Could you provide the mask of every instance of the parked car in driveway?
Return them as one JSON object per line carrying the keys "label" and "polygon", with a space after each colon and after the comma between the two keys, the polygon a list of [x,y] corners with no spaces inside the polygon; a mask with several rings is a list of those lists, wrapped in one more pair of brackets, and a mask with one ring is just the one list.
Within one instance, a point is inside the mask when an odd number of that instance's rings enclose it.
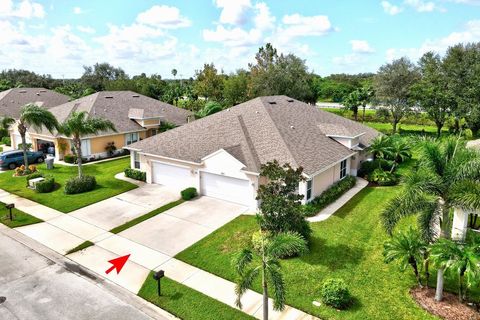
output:
{"label": "parked car in driveway", "polygon": [[[19,150],[13,150],[11,151],[7,151],[0,153],[0,168],[5,169],[13,169],[24,164],[23,151]],[[28,163],[40,163],[44,162],[44,154],[41,152],[37,152],[27,151]]]}

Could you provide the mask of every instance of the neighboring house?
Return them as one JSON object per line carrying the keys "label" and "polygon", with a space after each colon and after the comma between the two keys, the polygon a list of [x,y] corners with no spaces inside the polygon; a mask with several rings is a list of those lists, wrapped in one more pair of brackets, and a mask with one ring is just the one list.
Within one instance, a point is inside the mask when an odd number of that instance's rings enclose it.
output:
{"label": "neighboring house", "polygon": [[[34,104],[49,109],[69,101],[69,97],[51,90],[40,88],[14,88],[0,92],[0,117],[9,117],[18,120],[20,113],[22,107],[28,104]],[[17,133],[11,137],[12,141],[12,147],[16,149],[21,141],[20,135]],[[27,133],[27,143],[31,143],[31,139]]]}
{"label": "neighboring house", "polygon": [[[115,126],[117,132],[104,132],[94,136],[85,137],[82,141],[82,155],[88,159],[96,159],[106,157],[108,154],[106,149],[107,145],[113,143],[117,150],[121,151],[123,147],[159,133],[161,123],[170,123],[176,125],[182,125],[186,123],[191,115],[191,112],[157,100],[129,91],[103,91],[49,109],[60,123],[64,122],[72,112],[86,111],[90,118],[98,117],[110,120]],[[37,132],[30,129],[29,133],[32,141],[34,150],[44,150],[46,146],[54,149],[55,159],[63,159],[64,155],[72,153],[71,138],[58,133],[52,134],[47,131]]]}
{"label": "neighboring house", "polygon": [[278,159],[280,164],[288,163],[295,167],[303,167],[306,181],[299,185],[299,193],[305,195],[305,201],[309,201],[321,193],[333,183],[343,178],[348,174],[355,175],[361,161],[365,160],[367,156],[364,150],[379,133],[371,128],[285,96],[270,96],[257,98],[143,141],[125,147],[131,151],[131,167],[147,172],[147,182],[162,184],[179,189],[194,187],[202,194],[257,208],[256,191],[259,185],[265,182],[264,178],[259,176],[261,164]]}

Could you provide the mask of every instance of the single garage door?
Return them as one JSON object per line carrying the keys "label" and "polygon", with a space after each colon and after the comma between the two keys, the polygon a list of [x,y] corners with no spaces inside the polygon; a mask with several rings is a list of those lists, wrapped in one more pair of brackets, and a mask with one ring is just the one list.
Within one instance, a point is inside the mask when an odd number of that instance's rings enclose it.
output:
{"label": "single garage door", "polygon": [[241,179],[204,172],[201,172],[201,193],[204,195],[244,205],[251,206],[254,200],[253,189],[250,184],[250,181]]}
{"label": "single garage door", "polygon": [[171,165],[155,162],[153,162],[152,173],[152,177],[153,183],[159,184],[179,189],[184,189],[190,187],[194,187],[192,176],[189,168],[182,167]]}

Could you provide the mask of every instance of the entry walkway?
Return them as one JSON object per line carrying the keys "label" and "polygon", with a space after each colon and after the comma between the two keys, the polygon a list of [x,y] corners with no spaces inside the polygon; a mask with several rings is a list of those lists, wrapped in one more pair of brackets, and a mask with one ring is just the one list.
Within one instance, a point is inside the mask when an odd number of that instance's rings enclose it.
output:
{"label": "entry walkway", "polygon": [[326,207],[322,210],[316,215],[312,217],[306,218],[310,222],[318,222],[326,220],[351,199],[368,185],[368,181],[357,177],[357,182],[355,186],[349,190],[338,199],[334,202]]}

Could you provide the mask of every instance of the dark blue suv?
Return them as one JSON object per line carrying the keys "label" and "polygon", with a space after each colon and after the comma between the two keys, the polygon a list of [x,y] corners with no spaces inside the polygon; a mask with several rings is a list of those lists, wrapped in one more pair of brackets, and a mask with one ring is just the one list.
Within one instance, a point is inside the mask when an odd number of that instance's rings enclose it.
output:
{"label": "dark blue suv", "polygon": [[[0,168],[5,169],[13,169],[24,164],[23,151],[19,150],[14,150],[12,151],[7,151],[0,153]],[[44,160],[44,154],[41,152],[35,152],[27,151],[28,163],[42,163]]]}

